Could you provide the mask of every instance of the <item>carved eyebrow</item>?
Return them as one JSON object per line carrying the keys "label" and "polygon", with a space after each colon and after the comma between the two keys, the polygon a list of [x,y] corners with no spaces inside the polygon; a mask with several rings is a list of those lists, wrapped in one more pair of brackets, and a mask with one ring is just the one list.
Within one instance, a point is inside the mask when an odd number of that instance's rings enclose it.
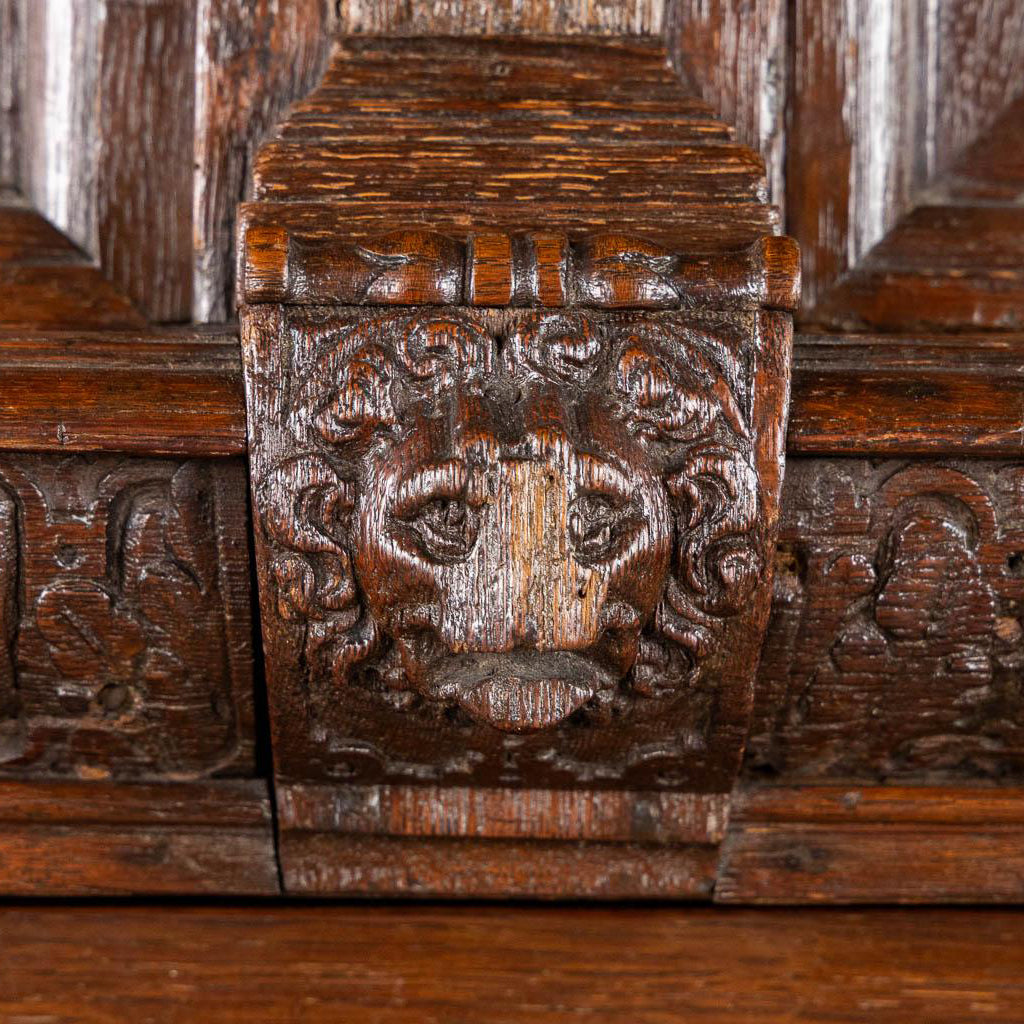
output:
{"label": "carved eyebrow", "polygon": [[577,479],[579,486],[591,491],[613,497],[629,498],[635,489],[632,481],[622,470],[613,463],[597,456],[582,452],[577,458]]}
{"label": "carved eyebrow", "polygon": [[398,484],[393,510],[394,514],[401,516],[417,512],[425,503],[438,498],[456,499],[464,495],[468,479],[468,468],[462,460],[453,459],[418,468]]}

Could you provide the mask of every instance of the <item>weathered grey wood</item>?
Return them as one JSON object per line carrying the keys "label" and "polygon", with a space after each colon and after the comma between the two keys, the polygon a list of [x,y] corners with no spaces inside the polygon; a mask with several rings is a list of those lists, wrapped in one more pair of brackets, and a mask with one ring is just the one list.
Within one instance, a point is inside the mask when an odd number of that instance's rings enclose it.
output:
{"label": "weathered grey wood", "polygon": [[339,0],[340,30],[347,33],[398,35],[524,34],[547,35],[585,34],[590,35],[641,35],[656,36],[661,32],[665,15],[665,0]]}

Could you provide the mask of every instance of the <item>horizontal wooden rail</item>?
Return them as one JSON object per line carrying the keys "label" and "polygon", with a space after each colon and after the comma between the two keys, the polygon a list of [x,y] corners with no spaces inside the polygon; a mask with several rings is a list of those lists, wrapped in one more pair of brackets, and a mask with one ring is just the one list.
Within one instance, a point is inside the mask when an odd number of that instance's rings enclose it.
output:
{"label": "horizontal wooden rail", "polygon": [[0,1016],[9,1021],[228,1020],[259,1024],[297,1019],[309,1024],[357,1020],[391,1024],[444,1020],[516,1024],[527,1021],[656,1024],[672,1021],[725,1024],[867,1021],[877,1024],[1024,1021],[1024,913],[943,909],[847,911],[738,910],[674,908],[263,906],[242,907],[12,907],[1,910]]}
{"label": "horizontal wooden rail", "polygon": [[[0,334],[0,450],[227,456],[246,453],[246,429],[239,345],[233,325],[207,329],[177,329],[124,333]],[[796,339],[788,444],[790,454],[875,455],[960,455],[1012,457],[1024,454],[1024,334],[931,337],[802,335]]]}

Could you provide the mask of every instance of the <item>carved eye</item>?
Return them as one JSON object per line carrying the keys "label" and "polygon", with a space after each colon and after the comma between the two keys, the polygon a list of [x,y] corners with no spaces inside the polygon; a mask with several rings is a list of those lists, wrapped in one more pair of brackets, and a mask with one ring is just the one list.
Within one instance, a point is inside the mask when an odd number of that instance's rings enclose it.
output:
{"label": "carved eye", "polygon": [[586,493],[576,498],[569,509],[568,526],[569,538],[578,559],[583,562],[601,561],[609,559],[620,553],[641,528],[642,520],[627,502],[604,494]]}
{"label": "carved eye", "polygon": [[438,561],[447,561],[466,557],[475,544],[479,529],[479,517],[476,511],[462,499],[438,498],[427,503],[403,520],[418,537],[428,555]]}

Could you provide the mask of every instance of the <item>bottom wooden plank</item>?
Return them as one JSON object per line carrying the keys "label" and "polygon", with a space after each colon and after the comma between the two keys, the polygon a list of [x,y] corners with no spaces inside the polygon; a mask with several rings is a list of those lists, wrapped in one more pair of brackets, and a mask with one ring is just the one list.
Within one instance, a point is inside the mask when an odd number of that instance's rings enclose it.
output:
{"label": "bottom wooden plank", "polygon": [[675,1022],[802,1024],[870,1021],[874,1024],[1024,1023],[1024,912],[955,910],[786,911],[691,908],[450,908],[392,907],[158,908],[154,907],[0,908],[0,1020],[86,1024],[141,1022],[304,1022],[372,1021],[376,1024],[508,1024],[521,1021],[656,1024]]}
{"label": "bottom wooden plank", "polygon": [[185,894],[259,895],[279,892],[267,784],[257,780],[222,780],[202,783],[134,784],[99,782],[0,782],[0,895],[60,897],[71,896]]}
{"label": "bottom wooden plank", "polygon": [[614,843],[529,840],[429,839],[353,836],[326,833],[282,832],[279,846],[285,891],[292,894],[468,898],[596,899],[709,898],[713,889],[718,852],[716,846]]}
{"label": "bottom wooden plank", "polygon": [[719,902],[781,904],[816,903],[1024,903],[1024,788],[845,786],[765,787],[734,795],[730,829],[723,846],[715,897]]}

